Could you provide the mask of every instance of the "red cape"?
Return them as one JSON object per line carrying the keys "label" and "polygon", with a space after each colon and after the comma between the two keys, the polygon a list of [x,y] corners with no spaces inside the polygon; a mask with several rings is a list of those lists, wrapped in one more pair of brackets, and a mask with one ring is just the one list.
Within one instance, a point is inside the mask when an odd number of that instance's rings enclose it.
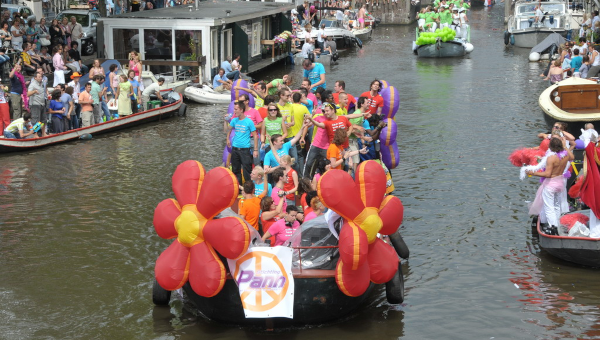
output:
{"label": "red cape", "polygon": [[587,166],[587,173],[586,178],[581,187],[581,198],[584,203],[589,206],[596,216],[600,216],[600,192],[598,192],[600,184],[600,172],[596,160],[598,155],[598,151],[594,143],[589,143],[586,148]]}

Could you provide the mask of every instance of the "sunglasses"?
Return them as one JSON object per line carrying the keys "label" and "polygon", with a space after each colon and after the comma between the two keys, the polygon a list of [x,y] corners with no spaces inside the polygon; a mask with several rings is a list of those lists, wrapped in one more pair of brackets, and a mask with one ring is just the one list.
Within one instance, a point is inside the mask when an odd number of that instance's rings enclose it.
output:
{"label": "sunglasses", "polygon": [[553,126],[554,129],[560,129],[560,126]]}
{"label": "sunglasses", "polygon": [[276,112],[279,110],[277,109],[270,109],[268,111],[272,112]]}

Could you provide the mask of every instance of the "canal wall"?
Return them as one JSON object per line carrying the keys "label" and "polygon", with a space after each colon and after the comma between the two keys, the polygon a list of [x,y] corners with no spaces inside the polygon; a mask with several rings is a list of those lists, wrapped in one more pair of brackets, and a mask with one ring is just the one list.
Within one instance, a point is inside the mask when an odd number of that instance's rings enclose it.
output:
{"label": "canal wall", "polygon": [[387,25],[401,25],[413,23],[415,20],[418,6],[412,5],[410,0],[397,0],[397,2],[393,2],[390,0],[379,0],[379,2],[371,0],[367,6],[367,10],[376,18],[381,19],[380,24]]}

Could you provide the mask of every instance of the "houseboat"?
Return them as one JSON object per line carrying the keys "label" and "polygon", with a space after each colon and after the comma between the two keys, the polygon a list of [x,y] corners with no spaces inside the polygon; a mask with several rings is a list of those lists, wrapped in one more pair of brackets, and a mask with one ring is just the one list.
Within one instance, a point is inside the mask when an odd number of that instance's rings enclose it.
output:
{"label": "houseboat", "polygon": [[156,75],[170,74],[177,78],[196,74],[200,82],[210,82],[222,63],[227,57],[240,56],[239,63],[242,67],[242,73],[253,73],[286,58],[291,44],[279,43],[272,39],[282,32],[292,30],[292,24],[285,14],[295,7],[292,3],[276,3],[240,1],[199,1],[189,6],[181,6],[137,12],[132,12],[100,19],[98,23],[98,45],[104,45],[105,49],[99,49],[99,58],[108,59],[116,59],[126,64],[129,52],[134,50],[140,53],[144,65]]}
{"label": "houseboat", "polygon": [[564,37],[572,30],[571,23],[571,16],[568,10],[566,1],[556,0],[552,0],[541,3],[541,17],[536,17],[536,12],[540,2],[533,2],[522,0],[515,2],[513,14],[508,18],[507,31],[504,38],[506,44],[510,43],[517,47],[531,48],[539,44],[549,35],[553,33],[558,33]]}

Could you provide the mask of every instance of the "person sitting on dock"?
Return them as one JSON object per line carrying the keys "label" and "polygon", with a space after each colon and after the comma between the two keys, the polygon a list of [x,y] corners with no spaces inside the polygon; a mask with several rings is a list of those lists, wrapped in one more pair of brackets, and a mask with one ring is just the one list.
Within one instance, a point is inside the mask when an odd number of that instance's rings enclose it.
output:
{"label": "person sitting on dock", "polygon": [[37,138],[37,136],[33,130],[28,128],[28,124],[30,124],[31,120],[31,114],[27,111],[22,118],[15,119],[12,123],[9,124],[3,132],[4,138],[11,139],[16,139]]}
{"label": "person sitting on dock", "polygon": [[142,111],[148,110],[147,105],[147,104],[150,100],[150,96],[155,95],[156,95],[161,102],[168,102],[168,100],[162,97],[160,93],[160,87],[163,86],[165,79],[161,77],[157,79],[157,83],[153,83],[147,87],[142,91]]}
{"label": "person sitting on dock", "polygon": [[574,77],[579,77],[580,75],[579,70],[581,66],[583,63],[583,58],[579,54],[580,51],[577,49],[573,49],[573,57],[571,60],[571,64],[570,64],[573,74]]}
{"label": "person sitting on dock", "polygon": [[221,68],[225,70],[225,75],[228,79],[232,79],[234,81],[238,80],[240,77],[240,71],[238,70],[234,70],[232,69],[231,58],[230,56],[227,56],[226,60],[224,60],[221,64]]}
{"label": "person sitting on dock", "polygon": [[232,86],[233,82],[226,77],[225,74],[225,70],[221,67],[218,72],[213,79],[213,87],[214,91],[219,92],[221,92],[230,91]]}
{"label": "person sitting on dock", "polygon": [[551,138],[549,149],[551,152],[546,161],[546,169],[543,171],[534,172],[530,170],[526,174],[545,178],[537,192],[535,199],[531,206],[529,213],[532,215],[539,215],[543,231],[549,234],[558,235],[558,229],[560,218],[562,213],[568,212],[568,204],[562,204],[566,202],[566,180],[563,175],[564,170],[568,162],[574,159],[572,151],[575,146],[575,142],[567,149],[565,138]]}
{"label": "person sitting on dock", "polygon": [[[312,38],[307,37],[305,40],[304,44],[302,45],[302,49],[300,53],[300,56],[305,59],[309,59],[311,54],[315,53],[315,49]],[[314,60],[314,55],[313,58]]]}

